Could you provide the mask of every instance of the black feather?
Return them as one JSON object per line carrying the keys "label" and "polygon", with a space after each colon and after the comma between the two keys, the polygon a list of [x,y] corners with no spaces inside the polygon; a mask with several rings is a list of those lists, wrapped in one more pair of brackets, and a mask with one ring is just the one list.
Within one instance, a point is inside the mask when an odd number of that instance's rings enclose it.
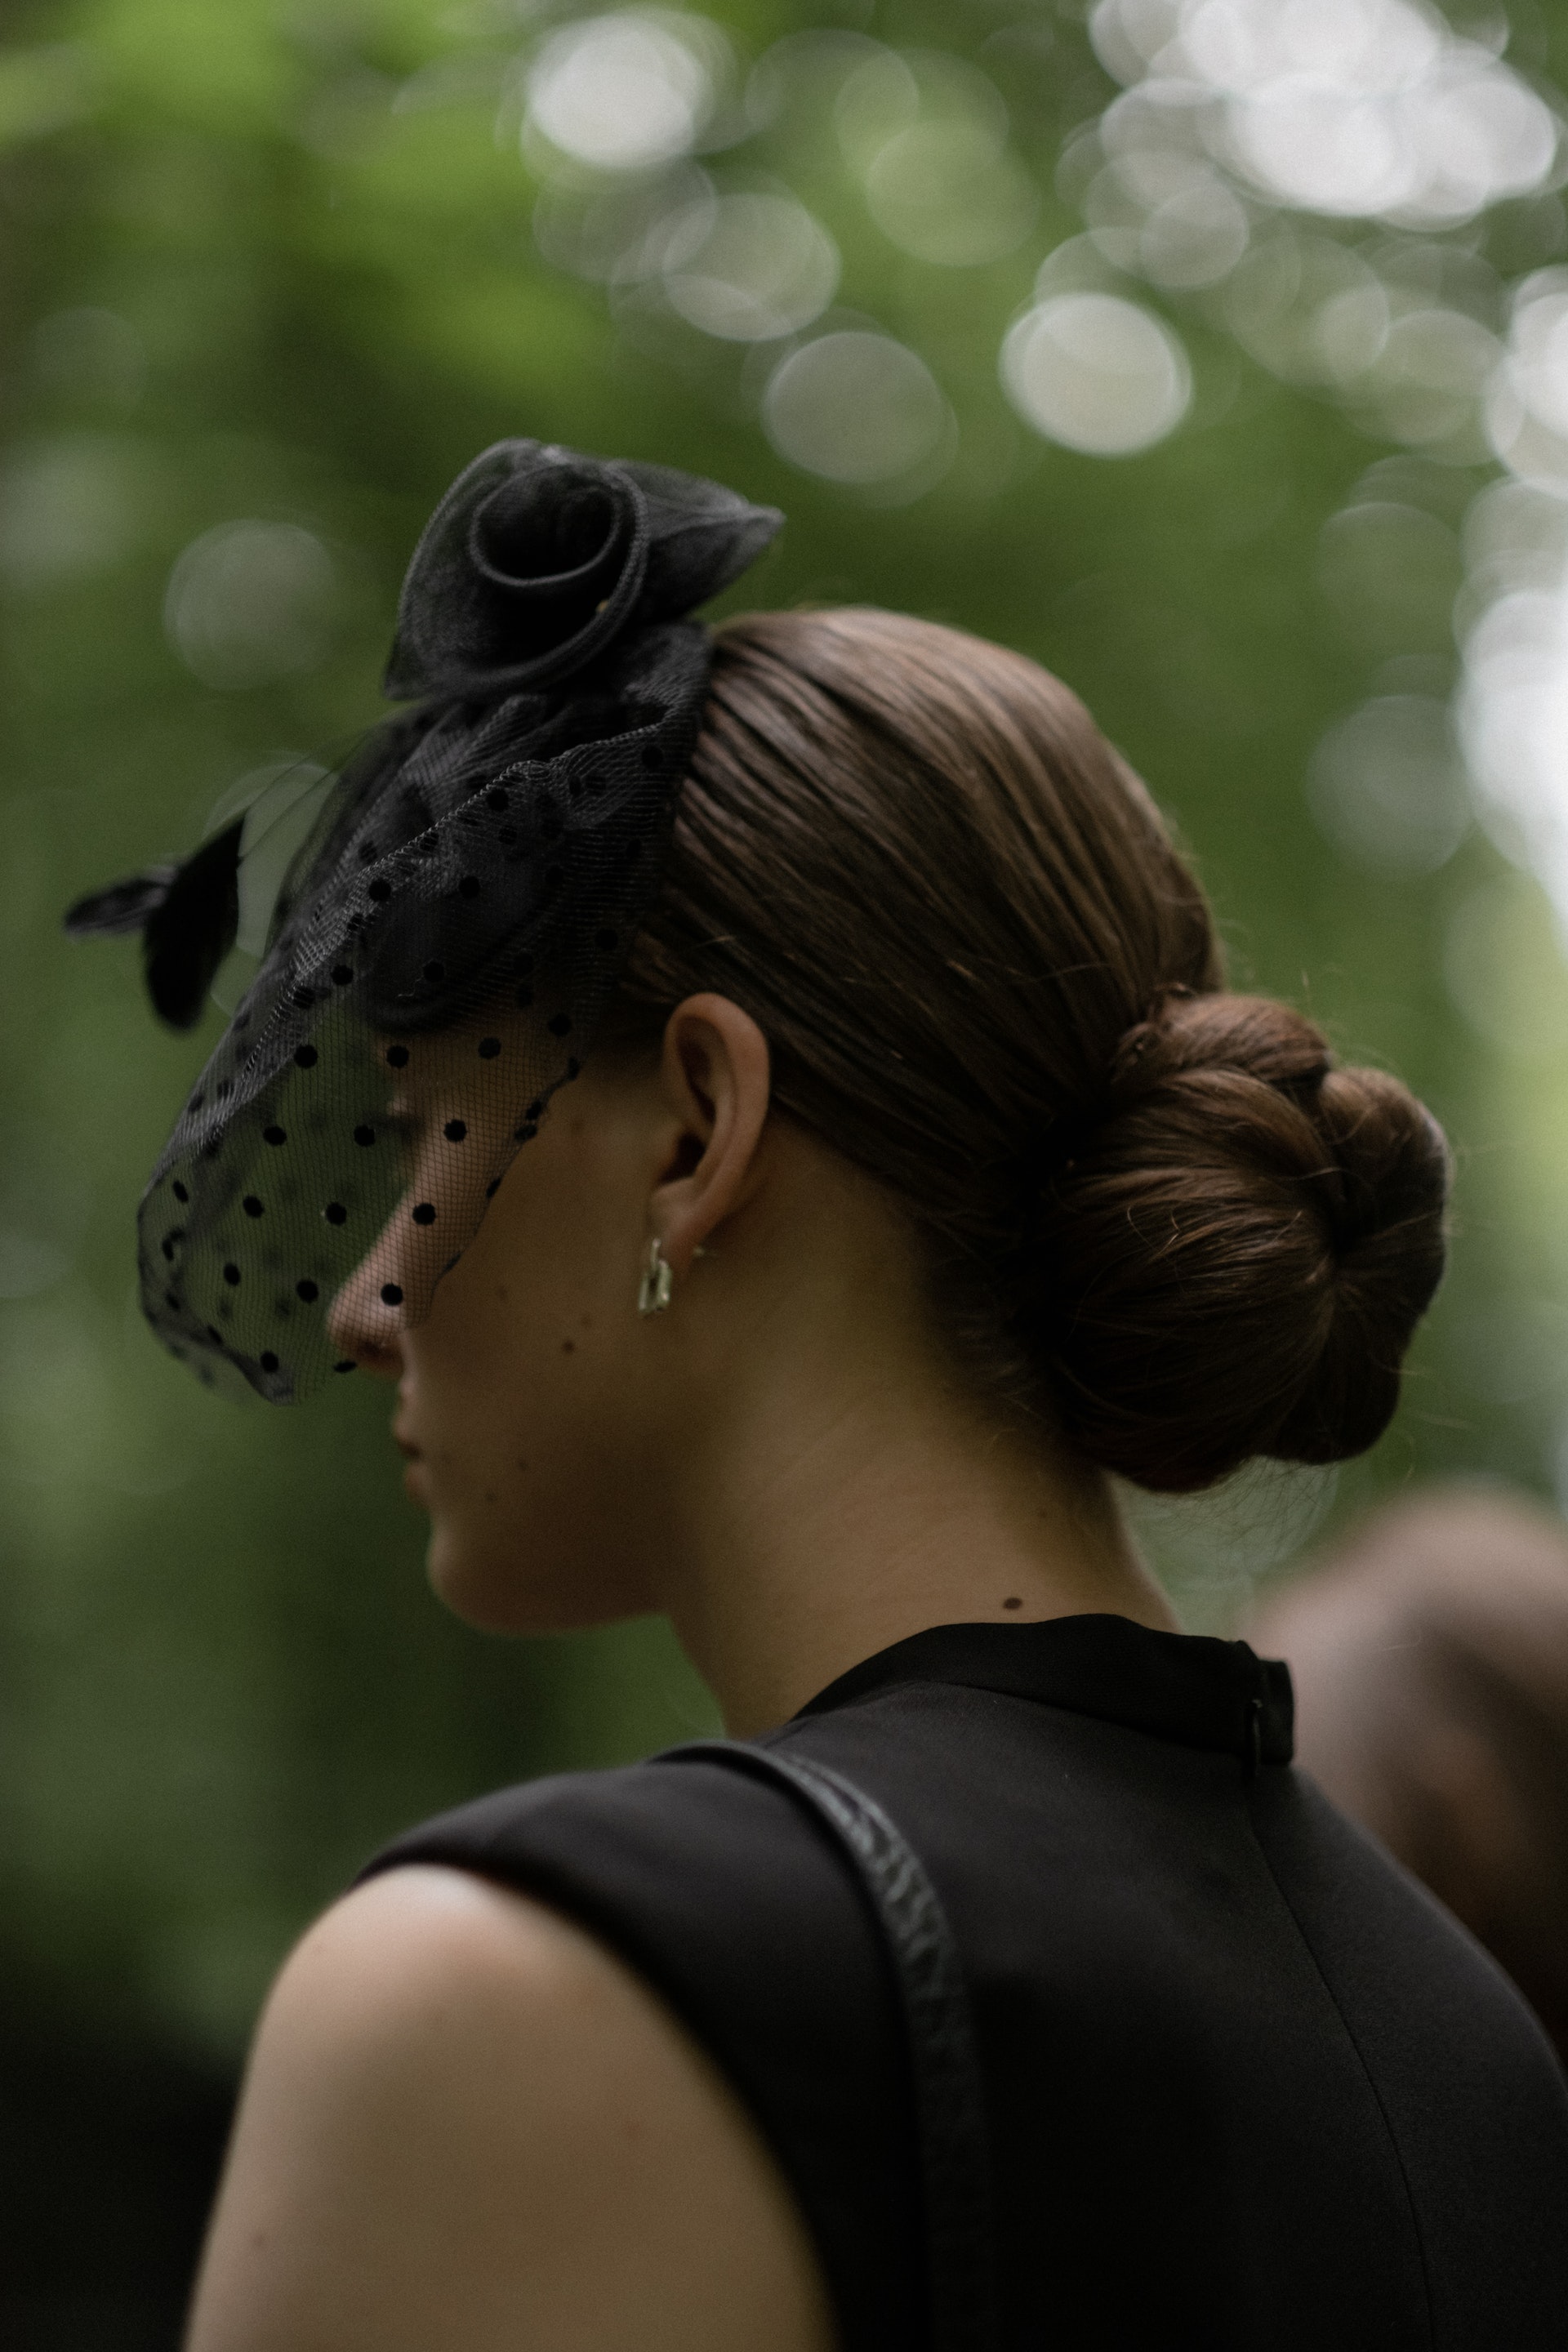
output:
{"label": "black feather", "polygon": [[113,936],[142,929],[154,912],[161,907],[179,872],[178,866],[168,864],[150,868],[78,899],[63,917],[63,928],[71,937]]}
{"label": "black feather", "polygon": [[238,926],[238,860],[244,821],[242,817],[207,842],[181,866],[143,924],[143,955],[148,989],[156,1013],[171,1026],[187,1030],[201,1017],[214,976],[235,942]]}
{"label": "black feather", "polygon": [[171,1026],[187,1030],[200,1018],[214,975],[235,942],[238,925],[237,870],[244,821],[242,817],[210,840],[181,866],[163,865],[126,878],[77,901],[64,917],[64,929],[73,937],[107,936],[142,930],[146,982],[155,1012]]}

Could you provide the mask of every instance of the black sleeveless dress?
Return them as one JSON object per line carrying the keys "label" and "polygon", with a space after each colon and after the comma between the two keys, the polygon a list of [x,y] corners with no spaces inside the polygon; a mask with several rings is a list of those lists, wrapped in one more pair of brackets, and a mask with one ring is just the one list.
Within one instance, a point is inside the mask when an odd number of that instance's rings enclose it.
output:
{"label": "black sleeveless dress", "polygon": [[[921,1856],[953,1930],[970,1999],[990,2147],[1001,2343],[1011,2352],[1560,2352],[1568,2342],[1568,2086],[1537,2024],[1492,1962],[1425,1893],[1292,1769],[1289,1675],[1238,1643],[1158,1633],[1106,1615],[1022,1625],[958,1624],[919,1633],[855,1667],[758,1747],[845,1774],[888,1812]],[[544,1780],[491,1795],[406,1834],[371,1864],[449,1864],[531,1893],[583,1924],[651,1984],[729,2077],[773,2152],[814,2236],[847,2352],[911,2352],[931,2341],[910,2058],[889,1952],[856,1872],[826,1827],[788,1790],[697,1755]]]}

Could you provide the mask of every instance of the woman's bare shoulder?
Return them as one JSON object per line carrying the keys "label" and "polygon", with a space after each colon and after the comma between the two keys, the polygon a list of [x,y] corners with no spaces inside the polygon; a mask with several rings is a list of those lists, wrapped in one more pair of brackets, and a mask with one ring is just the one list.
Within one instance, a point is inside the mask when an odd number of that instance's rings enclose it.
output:
{"label": "woman's bare shoulder", "polygon": [[834,2336],[818,2270],[796,2208],[755,2128],[716,2069],[645,1985],[592,1937],[542,1906],[457,1871],[422,1866],[391,1872],[351,1894],[311,1929],[283,1969],[258,2032],[196,2296],[187,2352],[501,2352],[536,2346],[574,2352],[826,2352]]}

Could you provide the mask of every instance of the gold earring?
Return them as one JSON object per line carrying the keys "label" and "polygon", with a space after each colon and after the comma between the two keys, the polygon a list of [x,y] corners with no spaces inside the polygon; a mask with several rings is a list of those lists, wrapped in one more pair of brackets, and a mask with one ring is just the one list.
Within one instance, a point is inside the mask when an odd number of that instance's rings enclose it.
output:
{"label": "gold earring", "polygon": [[664,1255],[660,1243],[657,1236],[649,1244],[637,1293],[637,1312],[645,1318],[664,1311],[671,1304],[674,1287],[673,1270]]}

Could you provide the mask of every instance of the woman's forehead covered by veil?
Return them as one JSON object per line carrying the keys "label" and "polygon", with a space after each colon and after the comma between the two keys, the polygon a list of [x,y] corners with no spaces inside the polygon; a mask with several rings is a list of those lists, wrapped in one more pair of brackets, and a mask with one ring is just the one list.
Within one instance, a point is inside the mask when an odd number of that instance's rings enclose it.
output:
{"label": "woman's forehead covered by veil", "polygon": [[[576,1074],[653,894],[678,793],[697,737],[710,662],[707,629],[683,615],[740,573],[781,520],[717,486],[663,468],[600,462],[521,440],[497,445],[459,477],[426,530],[404,589],[388,689],[425,699],[375,732],[335,780],[279,892],[262,965],[193,1091],[148,1186],[140,1213],[142,1302],[159,1335],[206,1378],[229,1366],[267,1398],[296,1400],[334,1368],[326,1309],[392,1218],[409,1223],[384,1303],[405,1324],[423,1318],[436,1284],[471,1238],[512,1156],[532,1135],[554,1090]],[[210,841],[182,868],[159,867],[82,902],[67,919],[77,932],[142,929],[154,1004],[179,1026],[195,1021],[238,920],[242,860],[268,833],[264,809]],[[409,1119],[420,1123],[417,1155],[403,1147]]]}

